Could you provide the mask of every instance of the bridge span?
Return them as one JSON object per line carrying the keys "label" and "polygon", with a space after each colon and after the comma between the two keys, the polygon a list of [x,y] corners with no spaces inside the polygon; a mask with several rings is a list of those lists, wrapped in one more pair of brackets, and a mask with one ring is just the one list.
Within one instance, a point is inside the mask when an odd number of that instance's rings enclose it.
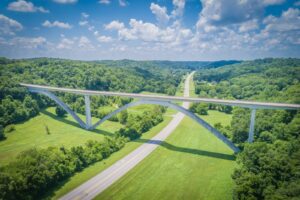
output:
{"label": "bridge span", "polygon": [[[263,102],[250,101],[232,100],[228,100],[209,98],[200,98],[182,97],[172,96],[152,95],[129,93],[118,92],[100,91],[66,88],[29,84],[21,83],[20,85],[28,88],[30,92],[40,93],[47,96],[56,102],[60,106],[68,112],[79,124],[83,128],[90,130],[94,129],[106,120],[120,112],[130,107],[142,104],[153,104],[165,106],[170,107],[192,118],[198,123],[203,126],[207,129],[218,138],[230,147],[234,152],[238,152],[239,150],[236,146],[221,133],[198,116],[191,112],[186,108],[173,103],[174,102],[178,102],[207,103],[223,105],[230,106],[235,106],[252,109],[251,110],[250,126],[249,131],[248,142],[253,142],[254,138],[255,114],[257,109],[275,109],[298,110],[300,109],[300,104],[275,103]],[[106,116],[93,125],[91,121],[90,96],[115,96],[139,99],[139,101],[135,101],[121,107]],[[60,92],[71,93],[79,95],[84,95],[85,99],[86,122],[84,122],[79,118],[75,112],[70,109],[67,105],[56,96],[53,92]]]}

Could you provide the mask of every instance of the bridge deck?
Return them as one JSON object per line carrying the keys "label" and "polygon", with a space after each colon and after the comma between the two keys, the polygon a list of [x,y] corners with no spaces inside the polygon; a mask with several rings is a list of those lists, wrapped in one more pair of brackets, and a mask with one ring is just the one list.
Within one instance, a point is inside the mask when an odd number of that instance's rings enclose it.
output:
{"label": "bridge deck", "polygon": [[42,90],[51,91],[64,92],[78,94],[82,95],[107,96],[118,96],[122,97],[135,98],[149,100],[172,101],[196,102],[200,102],[217,104],[242,107],[256,109],[291,109],[296,110],[300,109],[300,105],[298,104],[275,103],[261,102],[250,101],[232,100],[228,100],[208,98],[199,98],[183,97],[171,96],[151,95],[131,93],[115,92],[102,91],[86,90],[78,89],[64,88],[47,86],[30,84],[21,83],[20,85],[26,87],[31,90]]}

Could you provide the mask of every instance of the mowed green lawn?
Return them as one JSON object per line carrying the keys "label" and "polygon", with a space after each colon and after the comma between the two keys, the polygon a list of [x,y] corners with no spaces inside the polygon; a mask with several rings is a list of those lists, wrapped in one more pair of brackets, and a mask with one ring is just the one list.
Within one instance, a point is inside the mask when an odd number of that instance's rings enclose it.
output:
{"label": "mowed green lawn", "polygon": [[[72,117],[68,115],[66,118],[60,118],[55,116],[54,108],[50,108],[43,111],[38,116],[31,119],[21,124],[15,125],[16,130],[9,133],[6,133],[7,139],[0,142],[0,164],[5,164],[12,160],[21,152],[30,148],[36,147],[41,148],[45,148],[49,146],[61,146],[70,147],[83,144],[89,140],[102,140],[106,136],[112,136],[122,125],[115,122],[107,121],[95,130],[93,131],[87,131],[79,127],[79,125],[74,121]],[[47,126],[51,134],[47,134],[45,126]],[[82,115],[78,115],[83,119],[85,118]],[[93,119],[94,122],[98,119]]]}
{"label": "mowed green lawn", "polygon": [[[202,127],[190,119],[185,117],[179,126],[167,139],[164,143],[127,174],[109,188],[99,195],[96,199],[143,199],[188,199],[232,199],[231,193],[232,185],[231,175],[235,166],[235,158],[232,151],[224,144]],[[212,124],[220,122],[224,125],[229,125],[232,116],[215,111],[210,111],[208,116],[202,117]]]}

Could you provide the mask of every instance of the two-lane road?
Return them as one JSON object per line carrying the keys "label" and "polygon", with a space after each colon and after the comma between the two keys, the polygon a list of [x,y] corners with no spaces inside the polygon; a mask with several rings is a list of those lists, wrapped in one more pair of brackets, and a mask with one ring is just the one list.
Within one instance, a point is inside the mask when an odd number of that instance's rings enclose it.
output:
{"label": "two-lane road", "polygon": [[[72,191],[61,198],[61,200],[75,200],[73,199],[87,200],[92,199],[111,185],[132,169],[158,147],[158,145],[168,137],[176,128],[182,120],[184,118],[184,114],[180,113],[177,113],[169,124],[160,132],[154,137],[150,140],[155,141],[155,143],[145,143],[129,154],[111,166],[83,184],[76,188]],[[184,86],[184,97],[189,97],[189,83],[194,73],[190,73],[186,79]],[[189,102],[184,102],[183,105],[184,109],[189,107]]]}

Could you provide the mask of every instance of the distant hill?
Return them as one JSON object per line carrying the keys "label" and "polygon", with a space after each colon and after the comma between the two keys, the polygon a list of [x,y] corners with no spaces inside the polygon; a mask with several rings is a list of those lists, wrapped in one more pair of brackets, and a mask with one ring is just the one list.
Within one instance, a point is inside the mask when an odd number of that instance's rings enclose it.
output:
{"label": "distant hill", "polygon": [[154,66],[159,67],[163,67],[170,68],[168,67],[174,68],[187,69],[196,70],[202,68],[215,68],[238,63],[241,63],[242,61],[235,60],[231,60],[211,61],[169,61],[165,60],[159,61],[161,60],[153,61],[140,61],[124,59],[125,60],[107,60],[95,61],[93,62],[104,64],[107,66],[122,67],[127,67],[129,66],[134,67],[138,67],[142,66],[145,67],[149,66],[153,67]]}
{"label": "distant hill", "polygon": [[220,61],[216,61],[210,62],[206,65],[202,67],[205,68],[216,68],[221,67],[226,65],[230,65],[240,63],[243,61],[233,60],[222,60]]}

